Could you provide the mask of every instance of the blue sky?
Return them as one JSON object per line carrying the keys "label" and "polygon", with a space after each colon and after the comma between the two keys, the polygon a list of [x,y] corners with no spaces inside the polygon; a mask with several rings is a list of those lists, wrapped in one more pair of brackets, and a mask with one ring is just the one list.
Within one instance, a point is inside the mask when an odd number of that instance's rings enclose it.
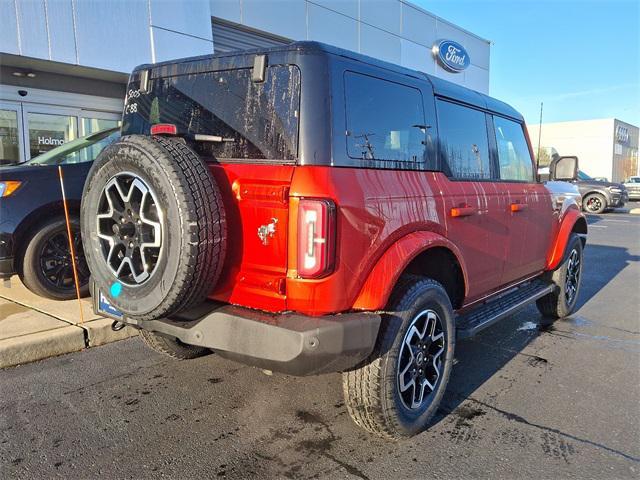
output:
{"label": "blue sky", "polygon": [[511,104],[523,114],[528,123],[538,123],[540,102],[544,102],[543,122],[565,121],[615,117],[640,127],[640,1],[636,0],[432,0],[411,0],[415,4],[476,34],[491,41],[490,94]]}

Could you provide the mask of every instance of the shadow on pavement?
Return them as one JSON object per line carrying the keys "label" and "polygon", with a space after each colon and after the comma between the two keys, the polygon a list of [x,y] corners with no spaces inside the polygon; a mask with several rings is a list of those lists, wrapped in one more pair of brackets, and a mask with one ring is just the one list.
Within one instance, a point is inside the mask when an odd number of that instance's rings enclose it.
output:
{"label": "shadow on pavement", "polygon": [[[548,363],[546,359],[522,352],[527,346],[546,330],[551,330],[555,327],[543,327],[540,323],[541,317],[534,304],[525,309],[489,328],[472,339],[458,342],[456,346],[456,363],[452,372],[448,388],[443,400],[439,414],[433,423],[438,423],[467,399],[488,380],[499,373],[506,364],[519,355],[523,356],[523,362],[532,367],[540,367]],[[587,244],[581,289],[576,312],[631,263],[640,261],[640,255],[629,255],[627,248]],[[471,417],[484,414],[483,410],[465,406],[463,414]],[[489,395],[499,396],[502,392],[497,391]],[[521,329],[523,325],[527,325],[531,328]],[[534,324],[538,324],[537,330]]]}
{"label": "shadow on pavement", "polygon": [[576,310],[577,311],[593,297],[626,267],[631,263],[640,261],[640,256],[636,255],[630,255],[627,248],[593,244],[587,243],[584,253],[585,262],[582,275],[584,280],[587,276],[589,281],[583,281],[581,286],[580,293]]}

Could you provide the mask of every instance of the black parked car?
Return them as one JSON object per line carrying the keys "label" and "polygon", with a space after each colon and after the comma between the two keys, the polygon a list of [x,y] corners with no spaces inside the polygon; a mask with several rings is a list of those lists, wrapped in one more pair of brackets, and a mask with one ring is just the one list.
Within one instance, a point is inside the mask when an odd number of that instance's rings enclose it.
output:
{"label": "black parked car", "polygon": [[628,200],[627,190],[623,184],[593,179],[583,171],[579,171],[575,182],[583,198],[583,208],[586,212],[598,214],[603,212],[608,209],[623,207]]}
{"label": "black parked car", "polygon": [[67,197],[75,251],[78,262],[78,273],[82,295],[88,295],[89,272],[84,260],[79,225],[79,214],[81,197],[86,177],[93,161],[104,148],[121,136],[119,128],[112,128],[95,133],[64,144],[22,164],[0,167],[0,278],[7,278],[17,273],[27,288],[36,294],[54,299],[64,300],[75,297],[75,287],[60,184],[57,165],[63,165],[65,192]]}
{"label": "black parked car", "polygon": [[[629,199],[625,186],[619,183],[597,180],[591,177],[584,172],[576,169],[575,171],[567,172],[561,172],[561,176],[551,179],[565,181],[573,183],[577,186],[582,197],[582,209],[589,213],[599,214],[604,212],[609,209],[623,207]],[[577,157],[571,156],[565,156],[561,157],[554,153],[550,167],[552,167],[563,158],[576,158],[575,166],[578,164]],[[540,169],[541,178],[546,179],[547,173]]]}

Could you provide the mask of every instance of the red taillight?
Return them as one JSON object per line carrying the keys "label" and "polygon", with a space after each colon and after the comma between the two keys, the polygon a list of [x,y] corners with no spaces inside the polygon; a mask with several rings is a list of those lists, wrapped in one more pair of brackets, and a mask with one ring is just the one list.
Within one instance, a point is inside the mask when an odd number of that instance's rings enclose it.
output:
{"label": "red taillight", "polygon": [[151,135],[177,135],[177,127],[172,124],[156,124],[150,127],[150,131]]}
{"label": "red taillight", "polygon": [[298,210],[298,254],[297,259],[298,275],[303,278],[319,278],[327,275],[333,271],[335,260],[335,237],[336,211],[334,203],[328,200],[312,199],[300,199]]}

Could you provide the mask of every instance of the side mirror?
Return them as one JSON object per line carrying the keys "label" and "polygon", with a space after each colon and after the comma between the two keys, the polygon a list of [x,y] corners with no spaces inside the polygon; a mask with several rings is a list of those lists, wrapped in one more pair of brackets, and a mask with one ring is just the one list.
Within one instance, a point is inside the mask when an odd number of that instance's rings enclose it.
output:
{"label": "side mirror", "polygon": [[568,181],[572,181],[577,179],[578,167],[578,158],[575,156],[564,156],[553,159],[549,166],[549,175],[551,180]]}

